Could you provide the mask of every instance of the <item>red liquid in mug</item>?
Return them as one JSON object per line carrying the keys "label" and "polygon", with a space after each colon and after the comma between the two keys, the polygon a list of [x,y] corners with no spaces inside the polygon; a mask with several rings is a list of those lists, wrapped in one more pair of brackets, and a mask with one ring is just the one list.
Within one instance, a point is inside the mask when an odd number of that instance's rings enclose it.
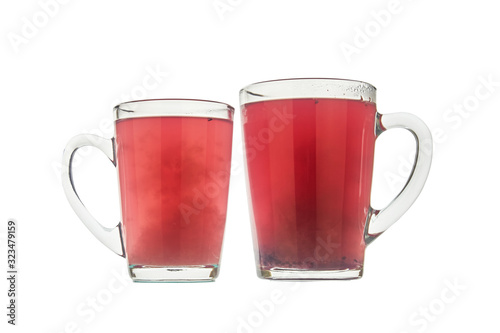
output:
{"label": "red liquid in mug", "polygon": [[375,138],[375,104],[363,100],[321,99],[289,99],[257,102],[244,105],[243,116],[248,172],[261,269],[283,268],[329,270],[348,269],[358,269],[362,267],[365,246],[364,231],[370,200]]}
{"label": "red liquid in mug", "polygon": [[218,265],[221,251],[226,215],[228,192],[232,137],[232,122],[226,120],[189,117],[150,117],[119,120],[116,124],[116,140],[122,211],[126,249],[129,265],[185,266],[190,265]]}

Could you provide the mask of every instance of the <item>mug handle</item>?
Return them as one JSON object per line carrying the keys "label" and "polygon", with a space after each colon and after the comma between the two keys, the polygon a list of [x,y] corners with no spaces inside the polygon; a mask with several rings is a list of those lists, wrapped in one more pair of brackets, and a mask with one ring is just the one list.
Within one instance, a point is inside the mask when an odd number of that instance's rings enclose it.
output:
{"label": "mug handle", "polygon": [[370,207],[365,228],[365,243],[368,245],[385,231],[401,217],[413,204],[421,192],[429,173],[432,159],[433,145],[431,132],[424,122],[414,115],[409,113],[405,113],[381,114],[377,113],[376,124],[376,134],[377,138],[387,130],[397,128],[403,128],[411,132],[415,138],[417,147],[414,165],[409,178],[406,184],[402,190],[390,204],[381,210],[377,210]]}
{"label": "mug handle", "polygon": [[114,228],[107,228],[100,224],[89,212],[80,199],[76,191],[73,180],[72,165],[75,152],[80,148],[85,146],[89,146],[97,148],[103,152],[116,167],[114,143],[114,139],[107,139],[91,134],[82,134],[74,137],[69,141],[63,153],[62,184],[67,198],[71,206],[77,215],[88,229],[92,232],[94,236],[115,253],[125,258],[125,253],[123,245],[122,232],[122,226],[120,221]]}

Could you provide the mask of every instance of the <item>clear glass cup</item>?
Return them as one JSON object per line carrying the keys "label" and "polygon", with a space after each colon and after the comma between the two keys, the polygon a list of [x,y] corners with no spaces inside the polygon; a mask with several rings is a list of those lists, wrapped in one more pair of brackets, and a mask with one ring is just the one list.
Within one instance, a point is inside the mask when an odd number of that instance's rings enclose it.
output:
{"label": "clear glass cup", "polygon": [[[422,190],[430,168],[432,156],[432,137],[426,125],[414,115],[406,113],[381,114],[376,111],[376,89],[368,83],[350,80],[309,78],[268,81],[250,85],[240,90],[240,99],[246,157],[248,187],[255,255],[258,276],[267,279],[354,279],[362,276],[365,248],[408,210]],[[401,193],[383,210],[375,210],[370,205],[370,201],[375,143],[378,135],[391,128],[405,128],[414,135],[417,145],[416,159],[410,178]]]}
{"label": "clear glass cup", "polygon": [[[114,107],[115,123],[115,138],[109,139],[87,134],[77,136],[70,140],[64,152],[62,176],[63,187],[70,204],[88,229],[104,244],[116,253],[127,258],[130,276],[137,282],[214,281],[218,273],[226,216],[230,170],[234,109],[229,105],[217,102],[199,100],[160,99],[126,102]],[[102,226],[87,210],[79,198],[72,181],[72,159],[77,149],[84,146],[92,146],[101,150],[118,169],[122,222],[112,229]]]}

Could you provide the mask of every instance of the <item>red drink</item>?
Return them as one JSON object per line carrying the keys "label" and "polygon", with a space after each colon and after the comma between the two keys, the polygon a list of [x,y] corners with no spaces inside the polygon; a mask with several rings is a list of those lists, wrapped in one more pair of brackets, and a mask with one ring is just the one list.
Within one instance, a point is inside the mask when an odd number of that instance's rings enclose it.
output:
{"label": "red drink", "polygon": [[249,181],[261,270],[282,269],[329,270],[362,269],[365,249],[364,232],[370,201],[375,139],[375,103],[357,100],[318,98],[261,101],[243,105],[242,109]]}
{"label": "red drink", "polygon": [[128,261],[130,266],[177,266],[200,265],[218,267],[225,224],[228,193],[231,152],[232,122],[227,120],[195,117],[145,117],[118,120],[116,124],[116,151],[119,173],[123,223]]}

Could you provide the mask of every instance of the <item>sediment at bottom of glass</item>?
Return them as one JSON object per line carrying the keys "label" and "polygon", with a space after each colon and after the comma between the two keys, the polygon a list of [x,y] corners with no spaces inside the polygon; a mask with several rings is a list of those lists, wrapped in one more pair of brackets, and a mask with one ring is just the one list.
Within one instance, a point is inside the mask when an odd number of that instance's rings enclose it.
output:
{"label": "sediment at bottom of glass", "polygon": [[157,283],[166,282],[208,282],[215,281],[218,275],[218,265],[183,266],[159,266],[137,265],[129,265],[129,272],[130,276],[134,282],[159,282]]}
{"label": "sediment at bottom of glass", "polygon": [[362,278],[363,272],[363,267],[355,269],[335,270],[311,270],[275,268],[267,269],[258,269],[257,272],[259,278],[276,280],[345,280]]}

